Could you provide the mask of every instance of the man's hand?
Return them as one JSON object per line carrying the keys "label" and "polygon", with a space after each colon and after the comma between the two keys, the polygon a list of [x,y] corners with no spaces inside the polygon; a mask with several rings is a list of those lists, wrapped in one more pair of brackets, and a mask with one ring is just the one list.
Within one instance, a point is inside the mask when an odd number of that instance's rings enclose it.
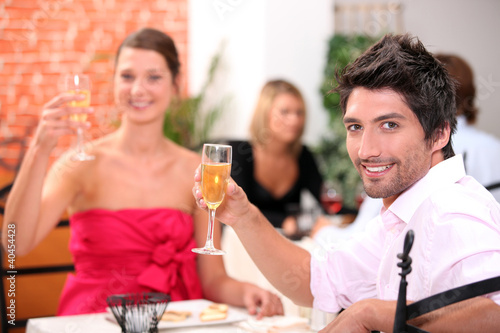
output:
{"label": "man's hand", "polygon": [[337,316],[337,318],[319,332],[328,333],[338,332],[347,333],[364,333],[376,330],[387,332],[392,332],[394,322],[396,303],[395,301],[385,301],[373,299],[367,299],[358,302],[352,305]]}
{"label": "man's hand", "polygon": [[[255,216],[251,215],[253,205],[249,202],[245,193],[242,188],[237,185],[232,179],[230,179],[223,202],[216,210],[216,217],[220,222],[234,227],[237,222],[243,222],[245,220],[256,220]],[[207,210],[207,206],[203,199],[201,187],[201,166],[198,167],[195,172],[194,180],[195,182],[192,192],[198,206],[203,209]]]}

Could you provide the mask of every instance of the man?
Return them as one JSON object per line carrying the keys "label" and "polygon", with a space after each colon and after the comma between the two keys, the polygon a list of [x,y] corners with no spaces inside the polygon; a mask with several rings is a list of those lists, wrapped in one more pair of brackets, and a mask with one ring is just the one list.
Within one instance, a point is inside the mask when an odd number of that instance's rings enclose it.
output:
{"label": "man", "polygon": [[[338,79],[347,137],[347,147],[351,160],[362,178],[365,190],[369,196],[383,198],[384,206],[380,215],[369,224],[365,233],[323,256],[313,255],[281,237],[246,198],[244,192],[234,183],[229,183],[224,204],[217,211],[219,219],[233,228],[257,266],[275,287],[298,304],[333,312],[346,308],[324,331],[329,332],[366,332],[372,330],[392,332],[400,277],[396,254],[402,252],[406,232],[411,229],[416,233],[411,254],[413,271],[407,277],[408,283],[407,300],[416,301],[452,288],[500,275],[500,206],[486,189],[465,173],[461,156],[454,156],[450,138],[456,127],[453,83],[444,69],[419,41],[407,35],[397,36],[388,35],[369,49],[339,75]],[[500,326],[500,292],[448,306],[416,319],[411,323],[431,332],[496,332]],[[194,193],[201,207],[207,207],[202,199],[199,184],[195,184]],[[198,170],[194,180],[201,180]]]}

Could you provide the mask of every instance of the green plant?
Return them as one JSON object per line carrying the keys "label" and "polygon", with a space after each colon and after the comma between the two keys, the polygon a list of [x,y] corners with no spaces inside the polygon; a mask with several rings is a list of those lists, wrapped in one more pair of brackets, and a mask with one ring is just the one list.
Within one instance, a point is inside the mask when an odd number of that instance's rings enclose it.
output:
{"label": "green plant", "polygon": [[361,182],[359,175],[353,166],[347,151],[345,141],[346,131],[342,119],[342,111],[340,105],[340,97],[338,93],[330,92],[336,85],[335,76],[335,72],[341,70],[365,51],[370,46],[379,39],[363,35],[349,35],[335,34],[329,41],[329,47],[327,57],[327,61],[324,73],[324,79],[320,90],[323,97],[323,104],[329,116],[329,132],[327,136],[323,137],[315,150],[318,156],[319,165],[324,175],[326,180],[337,185],[342,194],[344,201],[344,205],[349,208],[356,208],[355,198],[360,186]]}
{"label": "green plant", "polygon": [[226,104],[226,99],[222,99],[221,101],[205,110],[204,109],[204,103],[208,90],[213,83],[222,58],[222,49],[212,58],[206,80],[198,94],[181,99],[173,102],[165,114],[165,119],[163,129],[164,135],[173,141],[185,147],[192,149],[197,149],[203,142],[207,141],[211,129],[222,113]]}

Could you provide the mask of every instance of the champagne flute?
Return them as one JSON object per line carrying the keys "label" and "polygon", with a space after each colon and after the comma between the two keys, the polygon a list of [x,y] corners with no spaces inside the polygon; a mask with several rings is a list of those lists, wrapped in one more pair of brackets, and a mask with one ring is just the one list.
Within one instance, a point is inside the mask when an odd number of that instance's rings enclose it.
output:
{"label": "champagne flute", "polygon": [[213,242],[213,237],[215,216],[216,208],[222,203],[230,177],[232,157],[232,147],[228,145],[210,144],[204,144],[202,156],[202,170],[201,185],[203,198],[208,207],[209,211],[208,229],[206,243],[203,248],[195,248],[191,251],[201,254],[218,255],[226,254],[225,252],[214,247]]}
{"label": "champagne flute", "polygon": [[[81,74],[67,74],[64,78],[64,83],[66,92],[76,95],[84,95],[86,99],[75,101],[71,101],[69,104],[70,107],[90,107],[90,79],[87,75]],[[77,129],[77,140],[76,153],[71,158],[71,160],[78,161],[83,161],[94,160],[95,156],[86,154],[84,150],[83,139],[83,128],[79,127]],[[83,122],[87,120],[87,113],[70,113],[70,119],[74,121]]]}

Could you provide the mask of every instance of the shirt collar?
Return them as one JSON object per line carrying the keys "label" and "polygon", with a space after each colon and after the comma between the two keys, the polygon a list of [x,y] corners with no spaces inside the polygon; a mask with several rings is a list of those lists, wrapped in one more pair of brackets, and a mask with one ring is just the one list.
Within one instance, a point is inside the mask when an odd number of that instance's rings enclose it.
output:
{"label": "shirt collar", "polygon": [[431,168],[427,174],[399,196],[388,209],[402,220],[407,223],[409,222],[415,212],[424,200],[429,197],[432,193],[441,189],[458,181],[466,175],[462,157],[461,155],[457,155],[441,162]]}

